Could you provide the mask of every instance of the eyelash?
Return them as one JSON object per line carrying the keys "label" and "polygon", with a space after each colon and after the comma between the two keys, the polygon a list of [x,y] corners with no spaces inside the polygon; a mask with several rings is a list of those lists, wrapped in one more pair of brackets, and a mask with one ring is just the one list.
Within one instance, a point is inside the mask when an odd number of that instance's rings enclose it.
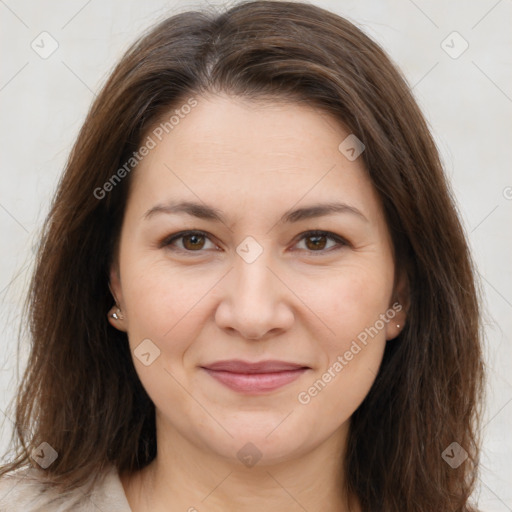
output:
{"label": "eyelash", "polygon": [[[346,246],[351,245],[346,240],[339,236],[327,231],[317,230],[313,230],[302,233],[297,243],[309,237],[323,236],[337,243],[337,247],[333,247],[316,251],[306,249],[302,249],[312,254],[319,253],[319,255],[323,255],[334,250],[338,250]],[[171,247],[175,241],[190,235],[198,235],[210,239],[209,233],[199,230],[187,230],[172,235],[164,239],[159,245],[161,248],[166,247],[171,249],[169,250],[185,253],[192,254],[196,253],[200,254],[205,251],[202,249],[195,251],[175,247]]]}

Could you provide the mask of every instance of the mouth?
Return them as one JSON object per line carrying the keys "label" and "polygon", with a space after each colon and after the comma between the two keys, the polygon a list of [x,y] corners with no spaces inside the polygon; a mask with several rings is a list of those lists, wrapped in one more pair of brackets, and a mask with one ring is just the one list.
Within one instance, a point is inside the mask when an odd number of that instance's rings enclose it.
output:
{"label": "mouth", "polygon": [[280,388],[294,381],[311,368],[300,364],[281,361],[272,361],[250,362],[238,360],[221,361],[200,367],[210,376],[225,386],[237,392],[247,394],[260,394],[270,392]]}

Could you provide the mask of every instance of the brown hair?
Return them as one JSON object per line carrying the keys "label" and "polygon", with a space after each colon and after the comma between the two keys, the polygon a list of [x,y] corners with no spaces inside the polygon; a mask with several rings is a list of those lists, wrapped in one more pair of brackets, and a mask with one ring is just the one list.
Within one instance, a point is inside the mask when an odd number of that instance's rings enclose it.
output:
{"label": "brown hair", "polygon": [[[129,174],[99,200],[94,191],[103,187],[141,144],[146,133],[163,115],[185,98],[208,92],[221,92],[254,99],[263,98],[303,101],[333,115],[367,146],[362,155],[371,180],[382,201],[395,246],[397,267],[407,272],[410,296],[407,322],[399,337],[386,345],[383,362],[372,389],[352,416],[345,462],[347,492],[358,496],[364,511],[473,511],[468,501],[477,479],[484,375],[477,290],[469,251],[432,137],[404,79],[380,47],[346,19],[313,5],[291,2],[258,1],[242,3],[224,12],[185,12],[163,20],[126,52],[93,104],[72,151],[45,224],[29,294],[27,310],[32,340],[30,358],[16,399],[16,460],[2,467],[1,474],[29,463],[31,450],[44,440],[57,450],[58,458],[45,470],[54,482],[74,488],[112,462],[120,472],[134,471],[147,465],[156,455],[155,410],[135,371],[125,335],[108,325],[106,314],[113,302],[107,283],[131,180]],[[452,442],[458,442],[468,453],[467,461],[453,469],[441,455]]]}

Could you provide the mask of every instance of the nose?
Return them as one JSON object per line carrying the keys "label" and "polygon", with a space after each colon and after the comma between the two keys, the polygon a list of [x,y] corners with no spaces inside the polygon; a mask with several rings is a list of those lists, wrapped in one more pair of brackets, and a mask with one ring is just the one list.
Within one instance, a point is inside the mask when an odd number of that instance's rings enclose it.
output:
{"label": "nose", "polygon": [[231,334],[236,333],[242,338],[250,340],[260,340],[277,335],[289,329],[293,325],[294,317],[291,301],[294,294],[287,288],[271,265],[270,256],[264,251],[255,261],[249,263],[237,255],[234,262],[234,267],[223,282],[221,288],[221,299],[216,311],[215,318],[217,325]]}

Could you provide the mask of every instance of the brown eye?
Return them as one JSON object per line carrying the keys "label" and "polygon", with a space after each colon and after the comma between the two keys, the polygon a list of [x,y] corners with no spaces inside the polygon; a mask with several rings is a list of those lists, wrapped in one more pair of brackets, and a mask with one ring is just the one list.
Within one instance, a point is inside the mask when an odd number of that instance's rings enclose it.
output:
{"label": "brown eye", "polygon": [[307,248],[314,251],[316,250],[320,250],[324,249],[327,242],[326,243],[326,238],[328,238],[324,235],[312,235],[314,236],[309,236],[305,238]]}
{"label": "brown eye", "polygon": [[[311,253],[319,253],[323,254],[331,251],[332,250],[339,249],[345,246],[349,245],[347,241],[332,233],[324,231],[311,231],[302,234],[299,243],[304,242],[305,248],[300,248]],[[328,247],[329,241],[333,243]]]}
{"label": "brown eye", "polygon": [[212,247],[209,248],[215,248],[215,244],[212,243],[207,233],[199,231],[185,231],[173,235],[167,238],[160,243],[160,247],[167,247],[174,250],[191,253],[192,252],[202,252],[203,249],[207,249],[210,247],[205,247],[208,240]]}
{"label": "brown eye", "polygon": [[[211,240],[207,233],[200,231],[183,231],[167,238],[160,243],[160,247],[167,247],[172,250],[190,253],[195,252],[199,254],[208,249],[218,249]],[[310,253],[317,253],[321,255],[334,250],[350,245],[346,240],[332,233],[324,231],[310,231],[302,234],[298,243],[305,242],[305,247],[299,248]],[[204,246],[209,242],[211,247]],[[331,246],[328,246],[330,240]]]}
{"label": "brown eye", "polygon": [[183,241],[183,245],[185,249],[190,250],[202,249],[204,245],[204,236],[200,234],[190,234],[182,237]]}

